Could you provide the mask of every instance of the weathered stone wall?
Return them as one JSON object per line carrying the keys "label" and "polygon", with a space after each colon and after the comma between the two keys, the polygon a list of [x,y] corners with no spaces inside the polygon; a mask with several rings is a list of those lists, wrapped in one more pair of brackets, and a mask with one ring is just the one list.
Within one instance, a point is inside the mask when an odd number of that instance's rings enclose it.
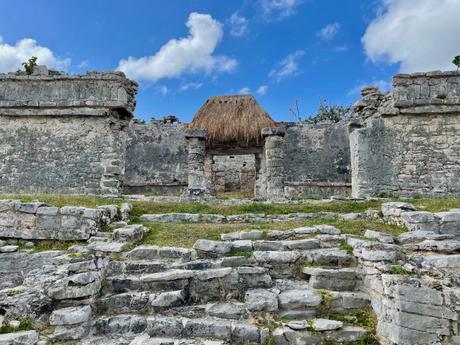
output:
{"label": "weathered stone wall", "polygon": [[171,194],[180,194],[187,185],[187,142],[185,136],[184,125],[177,123],[164,123],[159,120],[147,125],[138,124],[133,122],[130,124],[127,145],[127,151],[126,168],[123,187],[125,192],[132,193]]}
{"label": "weathered stone wall", "polygon": [[124,173],[127,127],[135,104],[134,95],[137,88],[136,84],[128,80],[120,73],[90,73],[81,76],[55,75],[30,76],[0,75],[0,193],[65,193],[69,194],[98,193],[119,193],[121,185],[121,179]]}
{"label": "weathered stone wall", "polygon": [[0,238],[26,239],[83,240],[89,239],[90,236],[95,235],[101,226],[119,217],[117,206],[104,206],[96,209],[92,208],[76,207],[58,207],[50,206],[40,202],[24,203],[17,200],[0,200]]}
{"label": "weathered stone wall", "polygon": [[348,121],[342,121],[336,124],[326,125],[295,125],[286,127],[285,148],[285,158],[284,163],[285,167],[286,183],[285,193],[288,198],[313,197],[325,197],[333,195],[349,195],[351,191],[349,184],[351,179],[350,164],[350,152],[348,134]]}
{"label": "weathered stone wall", "polygon": [[255,154],[236,154],[234,155],[213,155],[213,172],[216,176],[214,181],[218,182],[219,188],[214,188],[218,192],[237,190],[254,191],[255,162]]}
{"label": "weathered stone wall", "polygon": [[352,171],[353,195],[357,197],[393,195],[394,196],[425,196],[436,197],[460,195],[460,76],[457,72],[433,73],[394,76],[393,82],[395,89],[388,95],[382,95],[375,89],[363,89],[363,100],[357,103],[355,107],[356,119],[351,125],[350,143],[352,156]]}

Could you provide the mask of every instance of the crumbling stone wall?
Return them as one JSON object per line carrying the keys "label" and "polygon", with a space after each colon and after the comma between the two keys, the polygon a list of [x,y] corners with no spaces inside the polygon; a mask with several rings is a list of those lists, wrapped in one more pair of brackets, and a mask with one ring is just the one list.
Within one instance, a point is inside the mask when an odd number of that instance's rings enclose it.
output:
{"label": "crumbling stone wall", "polygon": [[178,122],[164,121],[155,121],[146,125],[132,122],[129,127],[129,131],[127,145],[127,151],[126,168],[123,188],[125,192],[132,193],[171,194],[180,194],[187,185],[187,142],[185,136],[184,125]]}
{"label": "crumbling stone wall", "polygon": [[350,126],[350,145],[351,149],[353,196],[357,197],[378,196],[420,196],[439,197],[460,195],[460,119],[460,74],[456,72],[433,72],[408,75],[397,75],[393,78],[394,90],[385,96],[373,88],[363,89],[363,99],[355,105],[355,119]]}
{"label": "crumbling stone wall", "polygon": [[104,73],[89,73],[85,75],[73,76],[53,73],[49,75],[45,68],[45,75],[30,76],[0,75],[0,193],[64,193],[68,194],[119,193],[125,166],[125,154],[128,123],[135,105],[134,97],[138,85],[125,78],[124,74],[116,72]]}

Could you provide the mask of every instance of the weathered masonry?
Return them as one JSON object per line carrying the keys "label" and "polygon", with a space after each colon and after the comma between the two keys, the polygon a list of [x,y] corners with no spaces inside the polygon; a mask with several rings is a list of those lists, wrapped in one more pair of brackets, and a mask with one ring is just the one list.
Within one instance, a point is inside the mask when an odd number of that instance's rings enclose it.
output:
{"label": "weathered masonry", "polygon": [[118,72],[90,73],[83,75],[71,76],[48,70],[41,65],[33,76],[12,74],[0,75],[0,193],[118,194],[127,193],[206,197],[229,191],[237,191],[261,200],[277,200],[338,195],[360,197],[399,196],[423,196],[438,197],[460,196],[460,74],[456,72],[433,72],[394,76],[394,89],[385,95],[374,88],[365,88],[351,118],[334,124],[313,125],[275,122],[251,95],[211,97],[200,108],[190,124],[182,124],[173,116],[147,124],[132,120],[137,85]]}
{"label": "weathered masonry", "polygon": [[435,197],[460,195],[460,74],[456,72],[432,72],[407,75],[396,75],[393,79],[394,90],[390,94],[383,95],[374,88],[363,89],[363,99],[355,106],[356,118],[351,125],[350,141],[352,162],[352,174],[353,196],[357,197],[380,196],[426,196]]}
{"label": "weathered masonry", "polygon": [[[351,195],[350,174],[350,155],[348,137],[348,122],[344,121],[333,125],[280,124],[273,121],[268,114],[257,102],[254,97],[247,95],[236,96],[212,97],[205,102],[189,125],[179,123],[175,118],[169,117],[146,125],[134,123],[130,125],[124,186],[124,192],[163,194],[189,194],[194,189],[193,195],[208,194],[215,194],[227,191],[239,191],[247,195],[252,195],[259,199],[273,199],[312,197],[325,197],[333,195]],[[189,154],[190,145],[196,149],[200,146],[201,154]],[[205,172],[202,176],[196,178],[196,171]],[[201,139],[189,133],[199,134]],[[196,128],[204,130],[196,132]]]}
{"label": "weathered masonry", "polygon": [[64,193],[68,194],[97,193],[119,193],[125,169],[125,156],[128,127],[135,105],[135,96],[137,84],[125,78],[124,74],[116,72],[97,73],[75,76],[64,75],[41,68],[41,75],[24,76],[11,74],[0,76],[0,193]]}

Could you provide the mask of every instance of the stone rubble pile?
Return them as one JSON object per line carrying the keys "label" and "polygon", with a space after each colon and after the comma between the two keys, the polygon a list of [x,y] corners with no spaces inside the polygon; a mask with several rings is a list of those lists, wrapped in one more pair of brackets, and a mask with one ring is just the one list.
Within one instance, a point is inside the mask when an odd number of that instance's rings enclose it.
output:
{"label": "stone rubble pile", "polygon": [[[417,229],[396,237],[369,229],[363,236],[346,235],[331,225],[320,225],[283,231],[273,230],[269,231],[251,230],[222,234],[220,240],[198,240],[191,249],[137,244],[147,231],[141,224],[113,223],[113,232],[97,232],[85,246],[74,246],[65,251],[51,251],[40,253],[17,252],[0,254],[0,273],[15,272],[13,283],[1,283],[0,306],[6,320],[34,319],[37,330],[0,334],[0,344],[35,344],[56,343],[145,345],[150,344],[215,345],[244,344],[341,344],[373,337],[372,318],[375,313],[376,335],[382,345],[443,344],[460,344],[459,334],[460,288],[459,274],[460,260],[460,229],[446,233],[436,228],[425,231]],[[384,204],[383,213],[388,222],[406,218],[405,213],[417,212],[412,205]],[[366,312],[368,324],[354,324]]]}

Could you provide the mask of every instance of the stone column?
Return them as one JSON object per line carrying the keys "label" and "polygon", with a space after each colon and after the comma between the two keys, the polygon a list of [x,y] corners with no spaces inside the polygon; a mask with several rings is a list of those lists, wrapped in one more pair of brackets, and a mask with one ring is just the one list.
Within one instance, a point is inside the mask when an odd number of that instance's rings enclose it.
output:
{"label": "stone column", "polygon": [[196,128],[187,128],[185,134],[188,144],[188,186],[184,194],[185,196],[192,197],[208,196],[210,194],[207,186],[205,174],[206,139],[206,134],[205,130]]}
{"label": "stone column", "polygon": [[285,199],[284,192],[284,182],[285,178],[284,165],[284,145],[285,127],[274,127],[272,128],[266,128],[262,129],[262,135],[265,140],[264,147],[265,171],[266,193],[266,198],[271,201],[283,200]]}

